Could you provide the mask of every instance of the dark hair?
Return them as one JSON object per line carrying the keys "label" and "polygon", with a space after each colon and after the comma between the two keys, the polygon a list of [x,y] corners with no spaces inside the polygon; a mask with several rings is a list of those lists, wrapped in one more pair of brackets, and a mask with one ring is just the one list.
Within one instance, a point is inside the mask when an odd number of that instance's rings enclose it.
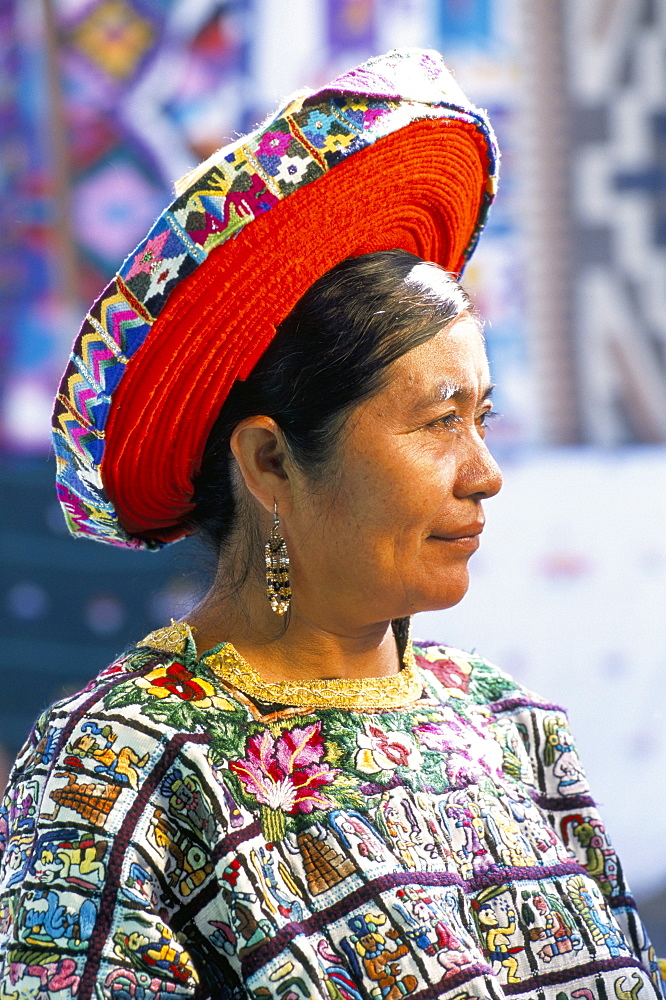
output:
{"label": "dark hair", "polygon": [[219,553],[234,527],[238,506],[233,487],[230,438],[234,428],[247,417],[260,414],[272,417],[282,430],[294,462],[313,479],[321,478],[332,465],[341,430],[350,411],[385,386],[389,364],[431,337],[459,315],[472,309],[468,296],[454,278],[436,265],[427,265],[417,257],[399,249],[348,258],[321,277],[308,290],[277,329],[276,336],[248,378],[234,385],[209,435],[200,471],[195,480],[194,507],[188,523]]}

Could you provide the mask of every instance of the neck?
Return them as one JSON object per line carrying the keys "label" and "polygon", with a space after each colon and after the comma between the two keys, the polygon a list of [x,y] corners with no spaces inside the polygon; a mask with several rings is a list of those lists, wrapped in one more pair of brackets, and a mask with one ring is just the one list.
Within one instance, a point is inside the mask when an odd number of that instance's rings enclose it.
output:
{"label": "neck", "polygon": [[288,615],[283,618],[272,612],[259,574],[250,574],[236,593],[229,593],[222,583],[224,577],[220,575],[207,595],[188,617],[188,622],[195,630],[194,636],[199,654],[223,641],[231,642],[266,682],[375,677],[386,676],[397,673],[400,668],[400,659],[390,620],[376,623],[337,621],[333,613],[326,618],[310,616],[294,601]]}

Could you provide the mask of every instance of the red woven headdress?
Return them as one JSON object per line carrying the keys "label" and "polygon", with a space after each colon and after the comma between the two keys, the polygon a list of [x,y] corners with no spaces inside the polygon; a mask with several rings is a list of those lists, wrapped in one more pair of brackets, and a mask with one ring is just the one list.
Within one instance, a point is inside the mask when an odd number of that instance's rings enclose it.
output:
{"label": "red woven headdress", "polygon": [[71,532],[126,546],[154,548],[184,535],[183,520],[191,509],[192,479],[198,469],[209,432],[235,379],[247,377],[282,321],[311,284],[347,256],[400,247],[459,274],[473,250],[495,192],[498,152],[486,114],[470,105],[435,52],[404,50],[378,57],[332,82],[324,91],[301,93],[250,135],[219,151],[161,216],[86,317],[58,392],[53,421],[59,495]]}

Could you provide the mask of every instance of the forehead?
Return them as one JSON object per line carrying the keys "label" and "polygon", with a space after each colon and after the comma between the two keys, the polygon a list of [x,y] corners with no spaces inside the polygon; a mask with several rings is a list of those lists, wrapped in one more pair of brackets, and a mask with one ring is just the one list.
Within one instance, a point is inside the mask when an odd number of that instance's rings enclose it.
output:
{"label": "forehead", "polygon": [[489,369],[483,336],[476,320],[468,314],[463,314],[430,339],[414,348],[398,359],[391,367],[387,391],[399,394],[407,387],[415,394],[424,393],[431,397],[434,391],[442,400],[450,394],[447,390],[485,391],[490,381]]}

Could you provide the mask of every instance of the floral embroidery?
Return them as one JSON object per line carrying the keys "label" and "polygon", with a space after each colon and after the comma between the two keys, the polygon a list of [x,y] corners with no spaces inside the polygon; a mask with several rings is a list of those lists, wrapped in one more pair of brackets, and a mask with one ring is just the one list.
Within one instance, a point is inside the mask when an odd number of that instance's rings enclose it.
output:
{"label": "floral embroidery", "polygon": [[416,654],[416,660],[419,665],[432,673],[446,689],[454,689],[466,693],[468,692],[471,669],[469,662],[465,661],[459,662],[441,654],[441,647],[436,646],[432,647],[425,647],[421,655]]}
{"label": "floral embroidery", "polygon": [[255,798],[261,804],[290,815],[301,813],[311,813],[314,809],[327,810],[332,808],[334,803],[320,792],[321,788],[332,783],[340,772],[323,761],[325,749],[321,734],[321,721],[305,727],[297,727],[283,731],[276,739],[268,729],[249,738],[246,747],[246,758],[230,762],[229,767],[239,778],[246,793]]}
{"label": "floral embroidery", "polygon": [[366,721],[364,731],[357,734],[357,744],[359,748],[356,754],[356,769],[365,773],[375,773],[381,770],[395,770],[398,766],[410,768],[418,767],[421,761],[421,753],[407,734],[387,729]]}
{"label": "floral embroidery", "polygon": [[[262,136],[256,150],[256,157],[262,168],[271,176],[275,176],[286,168],[285,160],[289,161],[293,158],[288,155],[290,147],[295,146],[304,156],[304,151],[294,140],[292,135],[288,131],[278,130],[266,133]],[[308,168],[306,163],[303,169]]]}
{"label": "floral embroidery", "polygon": [[161,699],[174,695],[184,701],[190,703],[198,708],[205,708],[214,707],[233,711],[233,706],[225,699],[215,694],[215,689],[211,683],[203,678],[195,676],[180,663],[175,661],[167,666],[158,667],[136,681],[137,685],[147,690],[149,694]]}
{"label": "floral embroidery", "polygon": [[352,143],[355,137],[334,115],[325,113],[318,108],[309,113],[302,127],[303,134],[315,148],[330,152],[339,147],[345,148]]}
{"label": "floral embroidery", "polygon": [[442,723],[428,723],[417,726],[414,731],[421,745],[430,750],[444,755],[445,773],[452,785],[459,787],[474,782],[487,775],[498,775],[502,765],[502,752],[497,742],[491,737],[487,736],[470,721],[463,723],[454,712],[445,710]]}
{"label": "floral embroidery", "polygon": [[168,229],[158,235],[148,240],[140,250],[134,257],[131,268],[125,275],[125,279],[128,280],[140,273],[151,273],[159,265],[164,246],[170,234]]}
{"label": "floral embroidery", "polygon": [[257,147],[256,156],[262,156],[281,157],[287,150],[292,140],[292,136],[289,133],[281,131],[266,132],[262,137]]}
{"label": "floral embroidery", "polygon": [[293,157],[286,153],[274,167],[269,168],[262,160],[262,164],[284,192],[303,182],[308,182],[322,169],[297,152]]}

